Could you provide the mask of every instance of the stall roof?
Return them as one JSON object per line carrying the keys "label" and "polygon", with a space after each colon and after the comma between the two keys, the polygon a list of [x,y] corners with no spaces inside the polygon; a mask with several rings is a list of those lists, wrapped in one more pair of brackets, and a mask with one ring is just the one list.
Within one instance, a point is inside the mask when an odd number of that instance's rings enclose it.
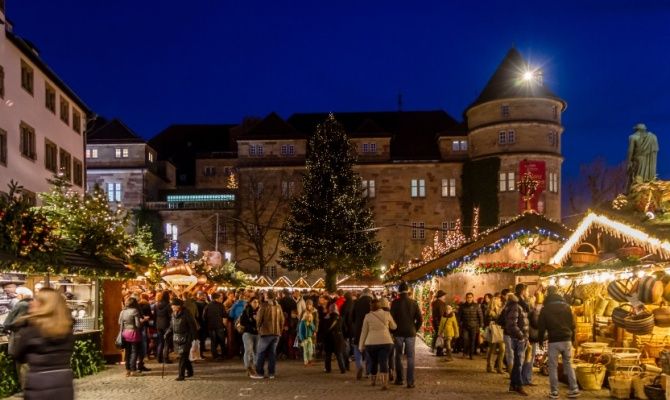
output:
{"label": "stall roof", "polygon": [[347,276],[343,279],[337,282],[338,287],[349,288],[355,288],[378,287],[383,287],[384,283],[382,279],[374,276],[364,277]]}
{"label": "stall roof", "polygon": [[481,234],[477,239],[468,241],[461,246],[448,252],[437,258],[426,263],[420,265],[404,273],[401,277],[402,280],[409,281],[413,281],[418,280],[427,275],[452,263],[461,260],[467,261],[470,256],[478,250],[490,245],[494,244],[500,240],[525,231],[537,232],[546,231],[564,238],[568,237],[571,233],[569,229],[562,224],[552,221],[545,217],[537,214],[532,213],[530,214],[525,214],[508,222]]}
{"label": "stall roof", "polygon": [[[104,257],[94,257],[85,255],[74,251],[64,250],[58,258],[56,258],[52,266],[55,267],[55,272],[80,273],[84,275],[107,275],[121,277],[131,276],[135,274],[121,260]],[[30,260],[13,256],[5,252],[0,252],[0,267],[11,269],[26,267],[31,268],[35,263]],[[35,272],[39,272],[39,268],[37,268]]]}
{"label": "stall roof", "polygon": [[657,255],[666,260],[670,260],[670,232],[666,229],[662,227],[653,228],[650,226],[632,222],[630,216],[602,211],[590,211],[580,222],[575,230],[564,244],[550,260],[550,264],[563,264],[568,258],[570,254],[584,239],[593,229],[599,229],[612,236],[634,245],[642,247],[648,252]]}

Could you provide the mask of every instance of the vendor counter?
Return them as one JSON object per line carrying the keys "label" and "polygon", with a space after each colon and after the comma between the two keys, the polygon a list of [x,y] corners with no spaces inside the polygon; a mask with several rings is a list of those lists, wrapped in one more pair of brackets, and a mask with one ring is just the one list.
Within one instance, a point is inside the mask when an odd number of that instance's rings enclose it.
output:
{"label": "vendor counter", "polygon": [[[87,330],[74,333],[75,339],[73,354],[71,360],[71,366],[75,378],[78,378],[97,373],[104,369],[104,361],[101,350],[102,332],[98,330]],[[19,391],[19,386],[15,368],[14,361],[8,354],[8,344],[5,336],[0,343],[0,375],[2,378],[0,381],[0,398],[7,397],[14,393]]]}

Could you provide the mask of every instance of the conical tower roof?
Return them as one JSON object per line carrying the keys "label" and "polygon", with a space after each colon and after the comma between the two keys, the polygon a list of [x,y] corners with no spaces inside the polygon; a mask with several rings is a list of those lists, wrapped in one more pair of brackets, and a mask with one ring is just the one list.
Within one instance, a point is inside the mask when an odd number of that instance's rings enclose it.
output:
{"label": "conical tower roof", "polygon": [[539,80],[523,80],[523,74],[529,70],[529,64],[523,57],[516,48],[511,48],[502,61],[475,102],[471,104],[468,108],[490,101],[513,98],[530,97],[551,98],[562,102],[565,109],[565,102],[557,96],[546,86]]}

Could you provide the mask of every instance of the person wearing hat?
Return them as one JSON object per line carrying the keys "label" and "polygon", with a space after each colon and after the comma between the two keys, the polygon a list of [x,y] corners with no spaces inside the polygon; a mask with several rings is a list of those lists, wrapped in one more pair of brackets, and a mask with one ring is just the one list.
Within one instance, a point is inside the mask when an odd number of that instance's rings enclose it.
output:
{"label": "person wearing hat", "polygon": [[407,359],[407,370],[406,377],[407,389],[415,388],[414,372],[415,354],[415,345],[416,335],[423,323],[422,315],[418,303],[414,300],[409,298],[409,287],[404,281],[398,286],[399,292],[398,298],[391,305],[391,315],[398,327],[393,332],[395,336],[395,366],[396,378],[394,384],[399,385],[403,385],[403,381],[404,369],[402,363],[403,354],[405,354]]}
{"label": "person wearing hat", "polygon": [[375,386],[378,379],[383,391],[387,389],[389,368],[389,355],[393,344],[393,340],[390,331],[397,328],[396,323],[389,312],[385,311],[384,308],[388,308],[388,302],[385,298],[372,300],[371,305],[371,311],[365,316],[362,327],[361,334],[359,341],[359,350],[365,353],[370,360],[370,373],[372,386]]}
{"label": "person wearing hat", "polygon": [[[446,311],[446,292],[440,289],[435,295],[434,299],[431,303],[431,324],[433,328],[433,335],[431,343],[431,350],[435,352],[436,350],[436,346],[437,334],[441,320]],[[436,354],[438,356],[442,356],[442,348],[438,348]]]}
{"label": "person wearing hat", "polygon": [[190,349],[193,341],[197,339],[197,325],[194,317],[184,306],[184,302],[180,299],[175,297],[171,300],[172,316],[170,326],[165,336],[172,335],[175,353],[179,356],[179,364],[177,381],[182,381],[187,377],[192,377],[194,373],[192,364],[189,358]]}

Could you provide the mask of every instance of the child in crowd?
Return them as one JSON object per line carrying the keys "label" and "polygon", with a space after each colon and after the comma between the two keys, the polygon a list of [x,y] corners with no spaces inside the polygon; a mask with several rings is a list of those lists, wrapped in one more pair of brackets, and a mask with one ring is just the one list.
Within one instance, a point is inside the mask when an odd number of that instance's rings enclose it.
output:
{"label": "child in crowd", "polygon": [[297,335],[300,345],[303,350],[303,358],[305,367],[313,363],[314,355],[314,337],[316,329],[316,325],[314,323],[314,315],[310,312],[303,313],[303,317],[298,326]]}
{"label": "child in crowd", "polygon": [[443,338],[443,344],[446,354],[445,361],[453,361],[452,352],[452,339],[459,337],[459,328],[455,313],[453,312],[453,308],[447,304],[445,313],[441,319],[438,331],[438,336]]}

